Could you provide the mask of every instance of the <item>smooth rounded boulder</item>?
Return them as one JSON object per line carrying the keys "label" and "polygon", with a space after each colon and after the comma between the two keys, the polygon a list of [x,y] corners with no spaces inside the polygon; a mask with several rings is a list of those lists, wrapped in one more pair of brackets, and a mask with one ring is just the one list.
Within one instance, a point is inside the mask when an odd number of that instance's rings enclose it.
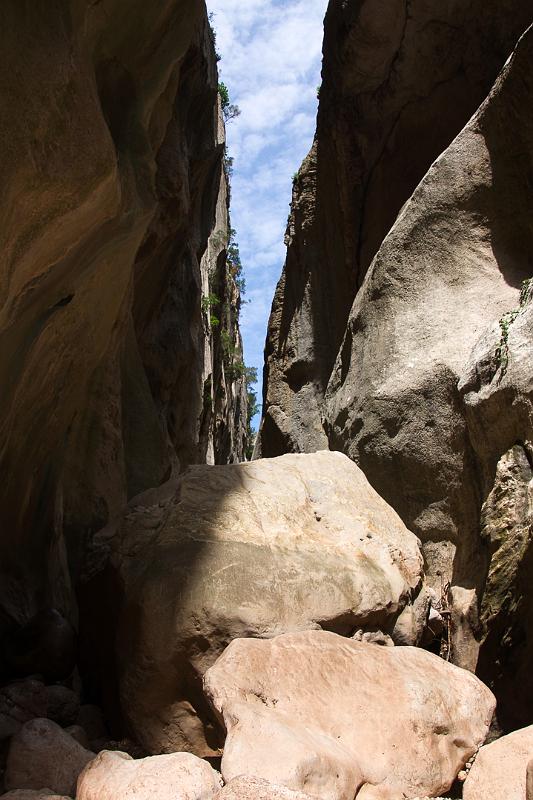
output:
{"label": "smooth rounded boulder", "polygon": [[382,647],[347,639],[326,631],[310,631],[279,636],[270,640],[239,639],[233,642],[204,678],[205,690],[217,714],[222,718],[227,734],[221,770],[225,782],[241,775],[253,776],[328,800],[397,800],[403,797],[436,796],[448,790],[463,767],[486,737],[496,703],[490,690],[473,675],[424,650],[410,647]]}
{"label": "smooth rounded boulder", "polygon": [[524,800],[526,797],[528,766],[533,756],[533,726],[529,726],[504,736],[497,740],[481,748],[465,782],[463,792],[463,800]]}
{"label": "smooth rounded boulder", "polygon": [[189,753],[176,753],[135,760],[125,753],[119,752],[103,751],[87,766],[79,778],[77,788],[76,800],[151,800],[155,797],[159,800],[210,800],[221,787],[220,775],[206,762]]}
{"label": "smooth rounded boulder", "polygon": [[200,756],[216,755],[220,743],[202,692],[202,676],[235,637],[270,637],[285,632],[324,628],[346,635],[368,628],[391,632],[400,613],[414,598],[422,583],[423,565],[418,539],[405,527],[396,513],[379,497],[356,465],[340,453],[322,452],[226,466],[193,466],[181,477],[171,498],[156,503],[151,492],[128,512],[114,541],[111,568],[115,571],[113,604],[121,608],[116,647],[122,710],[134,735],[149,753],[191,751]]}
{"label": "smooth rounded boulder", "polygon": [[53,721],[46,719],[35,719],[25,724],[11,741],[7,758],[5,785],[7,789],[40,789],[44,786],[48,787],[56,794],[74,797],[77,779],[87,763],[94,758],[94,754],[83,747]]}

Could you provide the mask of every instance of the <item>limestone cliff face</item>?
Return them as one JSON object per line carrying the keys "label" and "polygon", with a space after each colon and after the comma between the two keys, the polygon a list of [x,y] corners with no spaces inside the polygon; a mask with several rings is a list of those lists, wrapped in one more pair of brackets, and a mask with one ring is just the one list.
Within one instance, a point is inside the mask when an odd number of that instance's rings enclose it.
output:
{"label": "limestone cliff face", "polygon": [[[231,366],[241,345],[238,324],[239,293],[225,263],[229,233],[227,181],[223,170],[224,128],[220,113],[216,57],[202,0],[163,0],[154,4],[127,0],[37,2],[7,0],[0,10],[2,61],[0,69],[2,177],[0,288],[0,475],[0,630],[25,620],[43,605],[73,616],[72,581],[82,563],[86,543],[133,495],[161,483],[191,463],[238,461],[245,456],[246,394],[242,376]],[[218,293],[220,325],[214,326],[206,296]],[[223,342],[232,343],[230,357],[223,358]]]}
{"label": "limestone cliff face", "polygon": [[351,305],[372,260],[400,210],[430,166],[456,136],[485,97],[521,33],[533,19],[530,5],[519,0],[495,1],[383,0],[330,0],[325,22],[323,75],[315,141],[296,178],[287,233],[287,259],[273,302],[265,350],[264,414],[257,452],[268,457],[291,451],[308,451],[328,446],[322,423],[324,393],[345,332]]}
{"label": "limestone cliff face", "polygon": [[326,22],[323,76],[316,139],[295,183],[286,264],[274,301],[266,346],[264,413],[259,446],[262,455],[327,448],[341,450],[359,464],[372,484],[423,542],[428,581],[437,589],[451,581],[453,660],[481,673],[506,702],[499,721],[505,729],[532,721],[533,689],[526,677],[531,650],[531,503],[531,352],[527,324],[533,244],[531,217],[533,61],[532,7],[522,3],[330,2]]}

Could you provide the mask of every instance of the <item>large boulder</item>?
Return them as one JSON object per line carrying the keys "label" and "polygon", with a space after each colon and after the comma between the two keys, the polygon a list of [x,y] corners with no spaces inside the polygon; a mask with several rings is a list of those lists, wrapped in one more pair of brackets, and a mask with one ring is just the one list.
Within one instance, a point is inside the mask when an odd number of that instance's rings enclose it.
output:
{"label": "large boulder", "polygon": [[130,508],[114,541],[110,569],[114,574],[109,603],[120,609],[115,650],[123,714],[139,742],[151,753],[191,750],[198,755],[215,755],[219,742],[210,723],[211,715],[202,693],[202,674],[236,637],[271,637],[280,633],[320,627],[349,635],[368,626],[389,632],[405,606],[413,600],[422,580],[422,562],[418,539],[407,530],[394,511],[373,490],[358,467],[340,453],[323,452],[221,467],[194,466],[187,471],[168,500]]}
{"label": "large boulder", "polygon": [[443,154],[433,164],[402,210],[376,255],[352,307],[346,333],[328,388],[325,414],[330,446],[344,451],[360,465],[374,487],[395,508],[408,526],[423,540],[429,578],[436,585],[451,580],[456,617],[455,659],[474,669],[478,652],[472,633],[462,633],[465,627],[476,633],[477,600],[487,575],[487,550],[480,542],[480,506],[486,491],[483,470],[476,457],[459,382],[476,341],[485,328],[518,306],[522,283],[530,276],[533,227],[529,210],[533,172],[533,120],[528,112],[533,100],[533,30],[527,30],[484,104]]}
{"label": "large boulder", "polygon": [[493,694],[475,676],[421,649],[408,647],[387,648],[349,640],[329,632],[312,631],[283,635],[268,641],[239,639],[233,642],[205,677],[205,691],[228,731],[221,768],[226,782],[241,774],[254,776],[329,800],[370,800],[398,800],[402,797],[433,796],[446,791],[487,734],[495,705]]}
{"label": "large boulder", "polygon": [[0,741],[7,739],[19,731],[23,724],[37,717],[45,717],[47,713],[48,702],[47,695],[47,689],[40,679],[28,678],[27,679],[10,683],[0,689]]}
{"label": "large boulder", "polygon": [[481,748],[465,782],[463,790],[463,800],[525,800],[528,770],[528,766],[533,756],[533,725],[507,735]]}
{"label": "large boulder", "polygon": [[134,760],[127,753],[103,751],[87,766],[79,778],[77,788],[76,800],[154,800],[210,800],[221,787],[220,775],[206,762],[189,753],[177,753]]}
{"label": "large boulder", "polygon": [[40,789],[44,786],[49,787],[54,793],[71,797],[75,796],[77,778],[88,762],[94,758],[94,754],[83,747],[55,723],[47,719],[35,719],[25,724],[11,741],[8,753],[5,776],[5,785],[7,789]]}

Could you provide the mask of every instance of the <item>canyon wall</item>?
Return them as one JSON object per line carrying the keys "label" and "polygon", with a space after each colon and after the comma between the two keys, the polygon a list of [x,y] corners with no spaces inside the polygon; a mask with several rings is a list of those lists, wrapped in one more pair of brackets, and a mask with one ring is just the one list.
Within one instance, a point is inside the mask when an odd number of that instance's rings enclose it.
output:
{"label": "canyon wall", "polygon": [[[292,207],[287,232],[287,260],[273,301],[265,352],[264,411],[257,452],[264,456],[329,448],[341,450],[359,464],[373,485],[423,542],[428,579],[439,593],[451,582],[453,660],[474,670],[478,666],[484,678],[512,696],[513,678],[525,670],[529,651],[527,569],[531,511],[527,504],[531,456],[530,371],[512,372],[514,327],[527,312],[533,231],[529,213],[533,177],[531,103],[533,97],[531,31],[519,38],[533,21],[533,8],[520,2],[413,2],[330,2],[326,17],[323,74],[315,141],[294,182]],[[501,724],[509,728],[532,718],[533,693],[528,689],[527,702],[508,710]],[[486,350],[471,352],[481,336]],[[487,356],[488,331],[492,331],[492,349]]]}
{"label": "canyon wall", "polygon": [[238,325],[239,291],[225,258],[229,241],[228,184],[224,168],[225,136],[218,92],[217,58],[204,4],[198,0],[165,0],[152,4],[128,0],[55,0],[51,3],[7,0],[0,10],[3,61],[0,73],[2,174],[0,285],[0,475],[0,634],[24,623],[42,608],[56,608],[76,625],[75,584],[93,534],[123,509],[130,498],[171,478],[192,463],[225,463],[243,460],[246,444],[246,389],[241,367],[242,347]]}

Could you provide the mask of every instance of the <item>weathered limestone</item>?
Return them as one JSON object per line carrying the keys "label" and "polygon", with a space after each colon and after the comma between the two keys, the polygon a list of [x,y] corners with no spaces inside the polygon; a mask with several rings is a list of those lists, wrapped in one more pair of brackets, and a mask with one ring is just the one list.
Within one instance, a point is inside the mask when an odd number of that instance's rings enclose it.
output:
{"label": "weathered limestone", "polygon": [[402,797],[433,796],[448,790],[460,770],[486,737],[495,704],[493,694],[476,677],[421,649],[406,647],[388,648],[352,641],[323,630],[283,635],[267,641],[244,639],[234,641],[205,676],[205,689],[215,709],[222,717],[227,733],[221,771],[226,782],[239,775],[251,775],[329,800],[397,800]]}
{"label": "weathered limestone", "polygon": [[94,754],[84,748],[67,733],[55,723],[46,719],[35,719],[25,724],[11,740],[7,760],[5,779],[6,789],[40,789],[44,786],[49,787],[53,793],[75,797],[77,778],[88,762],[94,758]]}
{"label": "weathered limestone", "polygon": [[155,800],[209,800],[215,796],[221,785],[220,775],[207,763],[189,753],[177,753],[135,760],[125,753],[104,751],[89,763],[78,779],[76,800]]}
{"label": "weathered limestone", "polygon": [[521,800],[526,800],[526,781],[528,766],[533,754],[533,725],[507,735],[481,748],[477,756],[474,764],[464,785],[463,794],[464,800]]}
{"label": "weathered limestone", "polygon": [[229,781],[220,791],[216,796],[216,800],[309,800],[309,796],[300,792],[295,792],[283,786],[270,783],[261,779],[254,777],[242,775]]}
{"label": "weathered limestone", "polygon": [[[348,324],[350,308],[370,264],[401,209],[435,159],[441,155],[483,101],[522,32],[533,22],[533,8],[521,0],[452,0],[443,4],[440,0],[331,0],[326,13],[322,81],[315,141],[296,178],[287,233],[287,259],[273,302],[266,344],[264,414],[257,452],[267,457],[293,451],[310,451],[329,446],[322,427],[324,394]],[[505,129],[515,131],[522,122],[510,119]],[[527,107],[527,101],[514,109],[520,116]],[[429,246],[421,257],[423,263],[432,252]],[[392,470],[404,471],[393,463]]]}
{"label": "weathered limestone", "polygon": [[[216,754],[219,742],[200,687],[203,674],[233,638],[246,636],[269,637],[280,633],[320,627],[350,635],[361,628],[391,632],[401,611],[412,602],[422,583],[422,563],[418,540],[373,490],[358,467],[340,453],[323,452],[221,467],[191,466],[165,499],[151,492],[130,510],[111,544],[111,558],[107,571],[110,595],[100,597],[103,609],[113,604],[121,610],[117,620],[115,655],[122,712],[129,726],[146,750],[152,753],[191,750],[198,755]],[[102,685],[113,685],[108,665],[104,665]],[[92,648],[97,652],[99,637],[105,635],[100,624]]]}
{"label": "weathered limestone", "polygon": [[469,434],[481,471],[483,492],[486,497],[481,513],[481,534],[490,562],[481,607],[483,634],[478,666],[479,676],[493,687],[499,698],[498,720],[503,731],[530,724],[532,720],[533,684],[530,667],[533,656],[533,602],[532,581],[533,569],[531,539],[533,516],[533,375],[531,368],[533,312],[530,283],[524,285],[521,302],[486,330],[474,347],[459,386],[464,401]]}
{"label": "weathered limestone", "polygon": [[214,334],[203,311],[202,296],[210,279],[225,285],[224,303],[236,305],[239,295],[225,263],[228,234],[227,189],[223,168],[224,134],[219,105],[216,59],[204,3],[199,0],[161,0],[155,4],[125,1],[41,3],[38,8],[12,0],[5,0],[0,11],[0,96],[2,107],[10,109],[0,124],[2,200],[0,204],[0,470],[3,479],[0,488],[0,633],[26,623],[45,603],[76,623],[71,573],[77,582],[87,543],[136,493],[160,484],[189,463],[242,458],[247,405],[241,377],[226,375],[222,366],[221,329],[231,342],[240,342],[236,312],[225,312]]}
{"label": "weathered limestone", "polygon": [[[524,111],[533,100],[533,31],[526,32],[486,102],[443,155],[435,162],[410,199],[380,249],[355,300],[343,345],[328,387],[327,420],[330,446],[344,451],[359,463],[372,484],[422,540],[430,579],[438,587],[443,580],[453,583],[455,660],[474,669],[478,650],[472,632],[477,630],[477,596],[484,583],[488,558],[479,538],[483,470],[473,446],[467,408],[457,387],[475,343],[485,328],[518,304],[523,280],[530,275],[533,229],[528,210],[533,169],[528,154],[533,144],[533,121]],[[492,452],[493,465],[503,451]]]}

